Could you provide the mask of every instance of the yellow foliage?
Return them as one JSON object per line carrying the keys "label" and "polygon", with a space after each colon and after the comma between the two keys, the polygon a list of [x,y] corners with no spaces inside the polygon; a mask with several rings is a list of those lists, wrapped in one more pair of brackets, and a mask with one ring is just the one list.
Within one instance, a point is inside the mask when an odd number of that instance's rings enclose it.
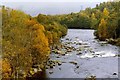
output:
{"label": "yellow foliage", "polygon": [[2,77],[10,77],[11,72],[12,70],[11,69],[10,62],[9,64],[8,59],[5,58],[4,60],[0,61],[1,63],[2,61]]}
{"label": "yellow foliage", "polygon": [[104,7],[103,14],[103,18],[108,18],[109,16],[109,12],[106,7],[105,9]]}
{"label": "yellow foliage", "polygon": [[52,32],[53,39],[53,43],[57,43],[59,38],[58,39],[58,35],[55,31],[53,34]]}
{"label": "yellow foliage", "polygon": [[26,19],[25,22],[27,26],[34,26],[32,25],[36,24],[38,23],[34,20]]}
{"label": "yellow foliage", "polygon": [[102,18],[98,28],[98,34],[101,40],[102,39],[103,40],[107,38],[107,24],[105,20],[103,19]]}
{"label": "yellow foliage", "polygon": [[35,73],[33,69],[31,67],[30,71],[29,71],[32,76],[34,73]]}
{"label": "yellow foliage", "polygon": [[[2,17],[3,25],[2,30],[3,37],[2,41],[3,57],[3,65],[2,63],[3,69],[3,73],[4,77],[26,77],[29,71],[32,75],[32,73],[30,70],[33,65],[39,65],[41,69],[44,68],[44,65],[50,53],[50,44],[54,43],[55,42],[59,41],[59,40],[62,35],[62,31],[63,31],[57,23],[54,23],[50,29],[52,31],[46,31],[43,25],[39,24],[36,20],[31,17],[27,15],[23,12],[17,10],[7,9],[4,7],[2,12],[3,18]],[[17,73],[18,75],[15,74]]]}
{"label": "yellow foliage", "polygon": [[33,60],[38,60],[33,62],[41,63],[45,62],[45,61],[47,58],[50,52],[49,43],[48,42],[48,38],[45,36],[44,31],[45,31],[44,26],[37,24],[36,23],[33,27],[33,31],[34,29],[32,36],[33,34],[32,38],[33,38],[32,42],[33,40],[33,51],[32,55],[33,55],[35,59]]}
{"label": "yellow foliage", "polygon": [[[3,63],[2,67],[3,66],[4,77],[8,77],[8,73],[11,72],[11,66],[12,68],[12,72],[10,76],[11,77],[16,77],[16,73],[20,74],[17,76],[20,77],[27,77],[25,76],[29,73],[28,72],[32,66],[34,62],[39,64],[36,65],[43,65],[43,64],[47,59],[48,54],[49,56],[50,51],[49,47],[48,40],[44,33],[45,31],[44,26],[40,24],[36,21],[34,19],[30,19],[30,17],[22,12],[21,11],[13,10],[9,10],[4,9],[3,16],[4,21],[3,22],[3,41],[2,39],[3,46],[2,44],[3,52],[3,59],[4,59]],[[36,59],[35,60],[35,61],[32,60]],[[37,50],[34,50],[35,49]]]}
{"label": "yellow foliage", "polygon": [[53,37],[51,32],[49,30],[48,32],[47,30],[46,35],[48,39],[48,41],[50,45],[53,44]]}
{"label": "yellow foliage", "polygon": [[35,24],[33,27],[33,29],[38,30],[39,29],[40,30],[45,31],[44,26],[40,24]]}
{"label": "yellow foliage", "polygon": [[93,12],[91,18],[94,19],[95,18],[95,14]]}

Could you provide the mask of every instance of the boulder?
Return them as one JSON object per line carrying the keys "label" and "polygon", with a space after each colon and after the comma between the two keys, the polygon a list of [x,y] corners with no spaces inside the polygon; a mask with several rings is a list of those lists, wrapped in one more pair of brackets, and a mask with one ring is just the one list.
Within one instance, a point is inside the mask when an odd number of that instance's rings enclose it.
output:
{"label": "boulder", "polygon": [[77,62],[73,61],[68,62],[75,65],[77,65]]}
{"label": "boulder", "polygon": [[117,75],[116,71],[115,73],[114,71],[113,75]]}
{"label": "boulder", "polygon": [[79,66],[76,66],[76,68],[79,68]]}
{"label": "boulder", "polygon": [[62,65],[62,62],[59,61],[58,64],[59,66]]}
{"label": "boulder", "polygon": [[80,52],[75,55],[81,55],[83,53]]}
{"label": "boulder", "polygon": [[66,40],[69,40],[69,38],[66,38]]}
{"label": "boulder", "polygon": [[51,74],[54,72],[52,71],[48,72]]}
{"label": "boulder", "polygon": [[56,56],[56,58],[60,58],[60,56]]}
{"label": "boulder", "polygon": [[67,52],[72,52],[72,50],[70,49],[68,49]]}
{"label": "boulder", "polygon": [[50,68],[53,68],[53,65],[50,65]]}

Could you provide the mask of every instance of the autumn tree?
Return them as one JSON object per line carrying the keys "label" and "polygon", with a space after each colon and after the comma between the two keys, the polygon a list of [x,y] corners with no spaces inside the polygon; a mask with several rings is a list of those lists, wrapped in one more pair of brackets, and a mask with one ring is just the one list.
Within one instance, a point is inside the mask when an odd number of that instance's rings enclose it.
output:
{"label": "autumn tree", "polygon": [[[11,65],[7,67],[9,68],[10,66],[11,71],[11,75],[10,73],[9,77],[14,78],[21,78],[25,77],[29,75],[30,77],[30,73],[29,73],[31,69],[34,64],[39,65],[39,69],[43,69],[41,68],[45,67],[45,62],[46,62],[50,52],[49,46],[48,39],[45,35],[45,31],[46,32],[43,25],[40,24],[34,19],[30,16],[26,14],[23,12],[17,10],[13,10],[8,8],[6,10],[5,6],[2,10],[3,10],[2,15],[3,13],[3,19],[2,26],[3,24],[2,31],[3,29],[2,34],[3,34],[2,45],[3,56],[1,57],[6,60],[8,61],[5,61],[5,65]],[[3,63],[2,65],[3,65],[3,73],[7,74],[6,73],[6,68]]]}
{"label": "autumn tree", "polygon": [[2,74],[2,77],[5,78],[10,78],[12,71],[11,66],[8,59],[4,58],[6,59],[0,60],[0,64],[2,64],[2,72],[1,70]]}
{"label": "autumn tree", "polygon": [[91,28],[96,29],[97,29],[96,25],[97,27],[97,22],[98,22],[96,18],[94,13],[92,13],[91,20]]}
{"label": "autumn tree", "polygon": [[103,19],[101,19],[98,29],[98,35],[101,40],[105,40],[107,37],[107,24],[105,20]]}
{"label": "autumn tree", "polygon": [[53,36],[51,32],[49,31],[47,31],[46,34],[46,36],[48,39],[49,44],[52,45],[53,43]]}
{"label": "autumn tree", "polygon": [[32,54],[34,61],[33,59],[34,63],[35,64],[39,64],[37,65],[41,64],[43,67],[43,63],[47,60],[47,56],[48,57],[50,52],[48,40],[44,33],[45,29],[43,28],[45,27],[39,24],[35,24],[32,29],[33,30],[32,37],[33,45],[32,43],[33,47],[32,49],[33,49],[31,54]]}
{"label": "autumn tree", "polygon": [[109,17],[109,12],[106,7],[105,9],[104,7],[103,14],[104,15],[102,15],[104,19],[108,19]]}
{"label": "autumn tree", "polygon": [[[9,63],[10,64],[12,68],[12,72],[10,77],[14,77],[15,78],[20,77],[24,75],[27,75],[27,73],[32,65],[31,66],[32,62],[32,57],[31,57],[29,49],[30,49],[30,36],[28,31],[27,30],[25,23],[24,23],[26,19],[29,19],[27,15],[20,11],[15,10],[7,9],[5,13],[7,14],[1,13],[5,15],[3,16],[3,20],[4,19],[2,30],[3,38],[2,42],[3,44],[2,43],[3,55],[3,59],[8,59]],[[6,18],[4,18],[4,17],[8,17]]]}

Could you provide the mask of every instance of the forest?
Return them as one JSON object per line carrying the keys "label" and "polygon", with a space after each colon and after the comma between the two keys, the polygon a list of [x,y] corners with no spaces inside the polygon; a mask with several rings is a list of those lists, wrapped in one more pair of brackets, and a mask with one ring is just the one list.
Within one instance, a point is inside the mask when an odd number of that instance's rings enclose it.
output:
{"label": "forest", "polygon": [[[31,77],[34,73],[33,67],[37,67],[38,71],[42,71],[42,68],[43,70],[45,66],[44,66],[49,56],[51,50],[51,46],[54,46],[54,44],[59,43],[59,39],[64,36],[65,36],[67,32],[67,28],[64,26],[56,22],[47,23],[43,22],[45,24],[40,23],[35,19],[21,11],[8,8],[4,6],[2,8],[2,46],[2,52],[3,50],[2,57],[2,77],[5,78],[11,78],[24,77],[28,76]],[[42,20],[44,20],[43,18]]]}
{"label": "forest", "polygon": [[[20,77],[21,78],[30,77],[37,72],[40,72],[45,68],[46,62],[48,59],[52,49],[58,44],[60,43],[60,39],[64,37],[67,33],[67,30],[72,28],[73,29],[94,29],[95,31],[94,35],[100,40],[105,40],[112,44],[119,45],[120,47],[120,2],[103,2],[98,5],[97,4],[95,8],[87,8],[84,10],[79,11],[81,12],[75,13],[73,12],[69,14],[57,15],[50,15],[40,14],[35,17],[33,17],[19,10],[15,10],[4,6],[1,7],[0,13],[2,13],[2,60],[0,58],[0,63],[2,62],[2,77],[5,78],[16,78]],[[34,68],[38,68],[35,71]]]}
{"label": "forest", "polygon": [[[119,8],[120,2],[104,2],[99,4],[97,4],[95,8],[89,8],[89,7],[84,10],[81,10],[81,11],[77,13],[73,13],[73,12],[69,14],[57,15],[53,16],[49,15],[40,14],[36,17],[38,21],[42,23],[45,22],[43,23],[47,23],[51,22],[50,23],[55,21],[61,24],[66,26],[70,29],[94,29],[96,30],[95,34],[98,39],[102,40],[111,39],[107,41],[109,41],[109,42],[114,44],[117,43],[117,45],[120,45],[120,39],[118,39],[116,38],[120,38],[120,10],[119,12],[120,6]],[[42,21],[38,20],[41,18],[45,20],[44,21],[40,20]],[[112,39],[116,39],[116,40],[115,41]]]}

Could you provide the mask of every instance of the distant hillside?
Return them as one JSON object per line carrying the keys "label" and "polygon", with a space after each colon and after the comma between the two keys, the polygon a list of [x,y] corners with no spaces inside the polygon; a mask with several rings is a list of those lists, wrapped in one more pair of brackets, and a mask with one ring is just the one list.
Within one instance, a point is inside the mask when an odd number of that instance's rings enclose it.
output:
{"label": "distant hillside", "polygon": [[44,19],[43,23],[53,22],[57,22],[61,24],[66,26],[71,29],[95,29],[98,31],[95,34],[99,39],[104,40],[110,38],[119,38],[120,36],[120,10],[119,12],[120,6],[119,8],[120,2],[104,2],[99,4],[97,4],[95,8],[86,8],[86,9],[81,11],[77,13],[66,14],[62,15],[54,15],[56,16],[44,15],[40,14],[35,18],[39,21]]}

